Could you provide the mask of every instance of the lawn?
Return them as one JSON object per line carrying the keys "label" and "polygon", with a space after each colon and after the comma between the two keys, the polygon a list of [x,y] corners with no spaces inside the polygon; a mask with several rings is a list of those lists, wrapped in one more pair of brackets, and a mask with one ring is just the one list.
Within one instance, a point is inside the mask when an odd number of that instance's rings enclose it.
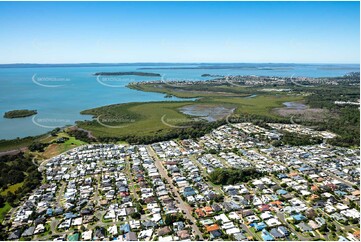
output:
{"label": "lawn", "polygon": [[258,231],[258,232],[253,228],[255,227],[250,227],[249,230],[255,235],[255,239],[259,241],[263,241],[261,236],[262,234],[262,233]]}
{"label": "lawn", "polygon": [[128,145],[128,143],[124,141],[118,141],[120,142],[116,142],[116,144],[121,145]]}
{"label": "lawn", "polygon": [[6,190],[2,191],[1,191],[0,195],[4,196],[7,195],[8,192],[12,192],[13,193],[21,187],[22,187],[23,183],[22,181],[21,183],[17,183],[13,185],[10,185]]}
{"label": "lawn", "polygon": [[63,149],[64,151],[63,152],[68,150],[74,148],[74,146],[80,146],[86,144],[86,142],[79,140],[78,140],[74,137],[69,137],[69,140],[65,141],[63,144],[62,150]]}
{"label": "lawn", "polygon": [[2,222],[6,215],[10,210],[12,208],[9,203],[6,202],[2,208],[0,208],[0,222]]}

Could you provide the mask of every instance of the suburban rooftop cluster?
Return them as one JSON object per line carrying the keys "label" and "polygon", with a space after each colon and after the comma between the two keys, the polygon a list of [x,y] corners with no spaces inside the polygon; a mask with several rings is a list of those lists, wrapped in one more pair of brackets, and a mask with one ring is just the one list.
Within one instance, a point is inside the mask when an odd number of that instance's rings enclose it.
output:
{"label": "suburban rooftop cluster", "polygon": [[[163,84],[165,83],[175,85],[183,86],[199,84],[230,84],[230,83],[238,85],[253,86],[285,85],[287,84],[306,85],[333,85],[331,86],[345,85],[346,84],[351,86],[359,84],[357,77],[360,73],[351,73],[350,75],[346,75],[342,77],[328,78],[321,78],[305,77],[291,76],[287,77],[269,76],[243,75],[237,75],[215,76],[209,75],[209,77],[217,77],[206,81],[202,80],[178,80],[170,79],[151,81],[132,82],[128,84],[130,85],[155,84]],[[290,89],[284,89],[280,91],[290,91]],[[267,89],[263,91],[268,91]]]}
{"label": "suburban rooftop cluster", "polygon": [[[44,181],[10,216],[11,227],[8,240],[26,239],[41,240],[110,240],[133,241],[140,240],[179,241],[202,240],[329,240],[360,241],[359,222],[360,217],[359,204],[360,155],[358,149],[335,147],[326,143],[306,146],[273,146],[272,141],[279,139],[278,129],[286,129],[292,132],[301,133],[316,132],[299,125],[284,126],[269,124],[273,129],[262,128],[251,123],[226,124],[197,139],[174,140],[155,143],[150,145],[130,145],[98,144],[81,146],[44,162],[39,168],[44,173]],[[254,169],[263,175],[243,183],[237,182],[230,184],[214,184],[208,175],[220,169],[242,170]],[[326,139],[332,134],[327,133],[320,136]]]}

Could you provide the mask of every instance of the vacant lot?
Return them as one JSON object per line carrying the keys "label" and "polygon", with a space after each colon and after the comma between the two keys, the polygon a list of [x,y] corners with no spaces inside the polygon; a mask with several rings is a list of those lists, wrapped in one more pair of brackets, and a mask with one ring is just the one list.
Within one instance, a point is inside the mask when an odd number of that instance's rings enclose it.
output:
{"label": "vacant lot", "polygon": [[[49,146],[45,148],[44,152],[38,154],[40,158],[45,159],[53,157],[73,148],[86,144],[86,142],[81,141],[69,136],[68,134],[64,132],[59,132],[56,137],[51,137],[53,136],[48,137],[44,142],[46,142],[51,143]],[[53,142],[62,137],[69,139],[67,140],[63,143],[52,143]]]}

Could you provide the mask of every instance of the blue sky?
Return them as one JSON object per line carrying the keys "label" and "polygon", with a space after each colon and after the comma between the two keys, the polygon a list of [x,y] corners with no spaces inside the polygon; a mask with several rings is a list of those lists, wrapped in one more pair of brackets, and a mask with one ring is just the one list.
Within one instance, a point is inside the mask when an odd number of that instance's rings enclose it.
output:
{"label": "blue sky", "polygon": [[0,2],[0,63],[48,63],[131,62],[235,62],[320,63],[360,63],[360,2],[154,2],[35,2]]}

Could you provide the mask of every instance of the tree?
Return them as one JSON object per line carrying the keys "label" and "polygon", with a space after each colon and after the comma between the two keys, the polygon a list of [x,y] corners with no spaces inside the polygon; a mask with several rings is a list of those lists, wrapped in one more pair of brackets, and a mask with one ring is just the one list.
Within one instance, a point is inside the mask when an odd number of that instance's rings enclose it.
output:
{"label": "tree", "polygon": [[236,184],[242,182],[248,182],[248,181],[253,179],[262,177],[264,175],[263,173],[258,171],[254,168],[237,169],[225,168],[220,168],[215,170],[209,174],[209,180],[213,183],[219,185],[217,184],[227,185],[232,184]]}
{"label": "tree", "polygon": [[335,225],[331,222],[327,224],[328,229],[331,231],[335,231],[336,229]]}
{"label": "tree", "polygon": [[33,143],[28,146],[29,150],[34,152],[35,151],[44,152],[45,147],[49,146],[48,145],[48,144],[36,142]]}
{"label": "tree", "polygon": [[209,152],[211,154],[217,154],[217,151],[214,149],[210,149]]}
{"label": "tree", "polygon": [[57,136],[57,133],[59,133],[61,129],[60,128],[56,128],[54,129],[50,132],[51,136]]}
{"label": "tree", "polygon": [[236,147],[232,149],[233,154],[234,153],[237,153],[238,151],[238,147],[237,149]]}
{"label": "tree", "polygon": [[165,221],[164,221],[167,226],[169,226],[173,224],[174,220],[174,219],[173,215],[169,214],[167,214],[165,218]]}
{"label": "tree", "polygon": [[136,203],[136,207],[137,211],[141,214],[144,214],[144,211],[142,205],[140,203]]}
{"label": "tree", "polygon": [[13,208],[15,205],[16,195],[10,191],[9,190],[6,196],[6,200]]}
{"label": "tree", "polygon": [[279,140],[275,140],[271,142],[271,146],[272,145],[276,147],[278,147],[282,145],[282,142]]}
{"label": "tree", "polygon": [[134,219],[140,219],[141,218],[141,214],[139,212],[135,212],[131,214],[131,217]]}
{"label": "tree", "polygon": [[5,201],[4,197],[0,195],[0,207],[3,207]]}
{"label": "tree", "polygon": [[320,232],[328,232],[329,231],[326,225],[327,224],[325,224],[321,225],[321,227],[319,229]]}

